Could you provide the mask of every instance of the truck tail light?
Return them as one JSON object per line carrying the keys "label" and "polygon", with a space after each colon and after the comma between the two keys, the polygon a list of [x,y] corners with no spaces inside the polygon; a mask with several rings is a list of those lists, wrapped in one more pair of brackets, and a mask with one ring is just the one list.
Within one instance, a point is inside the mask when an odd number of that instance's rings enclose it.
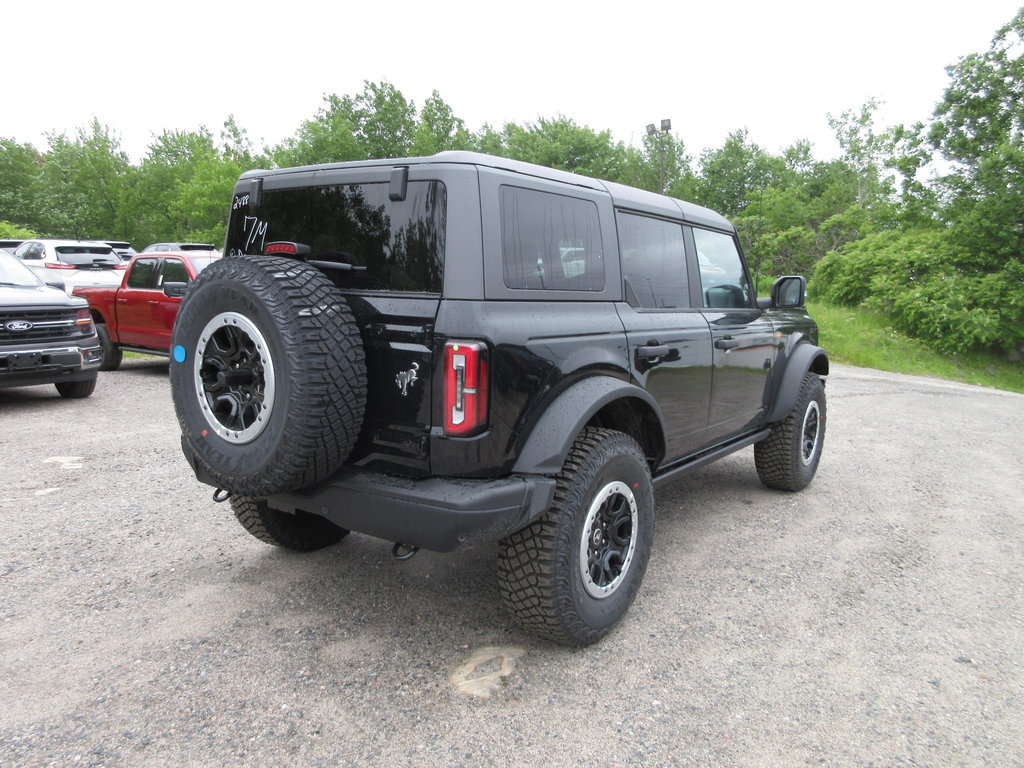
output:
{"label": "truck tail light", "polygon": [[450,341],[445,346],[444,381],[444,431],[446,435],[463,437],[475,434],[487,427],[488,396],[488,362],[486,345],[481,342]]}

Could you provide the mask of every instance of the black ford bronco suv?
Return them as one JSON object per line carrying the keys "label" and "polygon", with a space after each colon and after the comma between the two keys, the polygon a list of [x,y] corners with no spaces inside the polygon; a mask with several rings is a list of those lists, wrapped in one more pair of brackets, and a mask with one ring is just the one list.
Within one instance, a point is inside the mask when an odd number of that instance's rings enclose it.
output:
{"label": "black ford bronco suv", "polygon": [[185,454],[199,480],[216,487],[247,531],[266,542],[301,551],[331,545],[353,530],[397,542],[394,552],[405,556],[420,547],[443,552],[478,541],[499,541],[498,574],[503,601],[524,627],[559,642],[581,646],[601,639],[624,614],[640,586],[653,544],[654,486],[752,444],[757,472],[767,486],[794,491],[810,483],[820,459],[825,430],[827,355],[817,344],[817,327],[804,308],[805,280],[794,275],[776,280],[770,299],[756,299],[733,225],[708,209],[645,191],[506,159],[465,152],[444,152],[433,157],[334,164],[244,173],[235,187],[224,257],[193,281],[180,308],[172,344],[171,384]]}

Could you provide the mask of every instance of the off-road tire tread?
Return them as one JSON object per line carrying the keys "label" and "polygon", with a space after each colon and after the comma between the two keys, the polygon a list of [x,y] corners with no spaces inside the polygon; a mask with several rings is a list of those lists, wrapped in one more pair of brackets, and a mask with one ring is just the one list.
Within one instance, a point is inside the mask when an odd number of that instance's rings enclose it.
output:
{"label": "off-road tire tread", "polygon": [[[352,312],[334,284],[316,268],[288,258],[235,256],[224,258],[202,271],[187,291],[191,295],[215,280],[239,281],[255,292],[277,323],[289,361],[291,395],[283,436],[274,457],[259,476],[241,478],[208,464],[200,451],[195,454],[218,486],[242,495],[259,497],[310,487],[328,478],[340,468],[355,444],[364,418],[366,395],[366,368],[362,341]],[[184,434],[195,450],[197,440],[178,408],[179,420]],[[174,396],[195,397],[194,387],[173,387]],[[274,360],[278,377],[284,373],[280,360]]]}
{"label": "off-road tire tread", "polygon": [[807,486],[813,477],[824,446],[819,444],[819,452],[813,468],[804,467],[800,459],[799,447],[803,424],[803,416],[809,402],[820,391],[821,397],[819,429],[823,431],[820,438],[824,441],[825,417],[824,386],[816,374],[808,372],[805,376],[793,410],[783,420],[772,425],[772,432],[768,437],[754,445],[755,467],[761,482],[768,487],[789,491],[798,491]]}
{"label": "off-road tire tread", "polygon": [[301,512],[294,514],[285,513],[268,507],[265,501],[249,497],[230,495],[230,503],[234,514],[241,525],[254,537],[268,544],[300,552],[310,552],[332,545],[348,535],[349,531],[335,525],[325,518]]}
{"label": "off-road tire tread", "polygon": [[[566,558],[576,543],[573,539],[573,526],[566,513],[567,508],[581,509],[585,503],[584,495],[588,485],[588,476],[599,470],[604,456],[632,453],[645,463],[645,456],[634,440],[622,432],[601,428],[587,427],[576,440],[556,478],[556,486],[551,506],[535,522],[501,540],[497,566],[497,575],[503,603],[522,628],[564,645],[583,646],[596,642],[612,628],[595,629],[586,625],[571,606],[572,579],[578,578],[576,572],[564,562],[556,568],[558,558]],[[646,563],[635,563],[642,568]]]}

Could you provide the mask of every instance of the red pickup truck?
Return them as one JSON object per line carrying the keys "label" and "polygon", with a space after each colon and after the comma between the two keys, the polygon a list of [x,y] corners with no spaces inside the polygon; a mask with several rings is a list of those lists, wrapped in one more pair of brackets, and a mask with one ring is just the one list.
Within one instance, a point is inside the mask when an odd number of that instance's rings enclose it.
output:
{"label": "red pickup truck", "polygon": [[170,347],[172,329],[185,288],[203,269],[219,257],[208,252],[160,252],[138,254],[133,257],[119,287],[76,287],[72,294],[84,297],[88,302],[104,354],[100,370],[109,371],[119,368],[125,350],[168,356]]}

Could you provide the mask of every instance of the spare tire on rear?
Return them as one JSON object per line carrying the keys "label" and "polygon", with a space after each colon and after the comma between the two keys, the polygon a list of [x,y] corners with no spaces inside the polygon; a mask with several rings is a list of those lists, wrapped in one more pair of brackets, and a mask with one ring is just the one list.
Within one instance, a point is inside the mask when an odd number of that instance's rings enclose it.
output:
{"label": "spare tire on rear", "polygon": [[237,494],[258,497],[305,488],[327,479],[341,467],[354,446],[363,422],[366,396],[366,372],[361,336],[351,311],[333,283],[316,268],[287,258],[238,256],[221,259],[203,270],[190,287],[176,318],[171,349],[171,389],[186,455],[202,479]]}

